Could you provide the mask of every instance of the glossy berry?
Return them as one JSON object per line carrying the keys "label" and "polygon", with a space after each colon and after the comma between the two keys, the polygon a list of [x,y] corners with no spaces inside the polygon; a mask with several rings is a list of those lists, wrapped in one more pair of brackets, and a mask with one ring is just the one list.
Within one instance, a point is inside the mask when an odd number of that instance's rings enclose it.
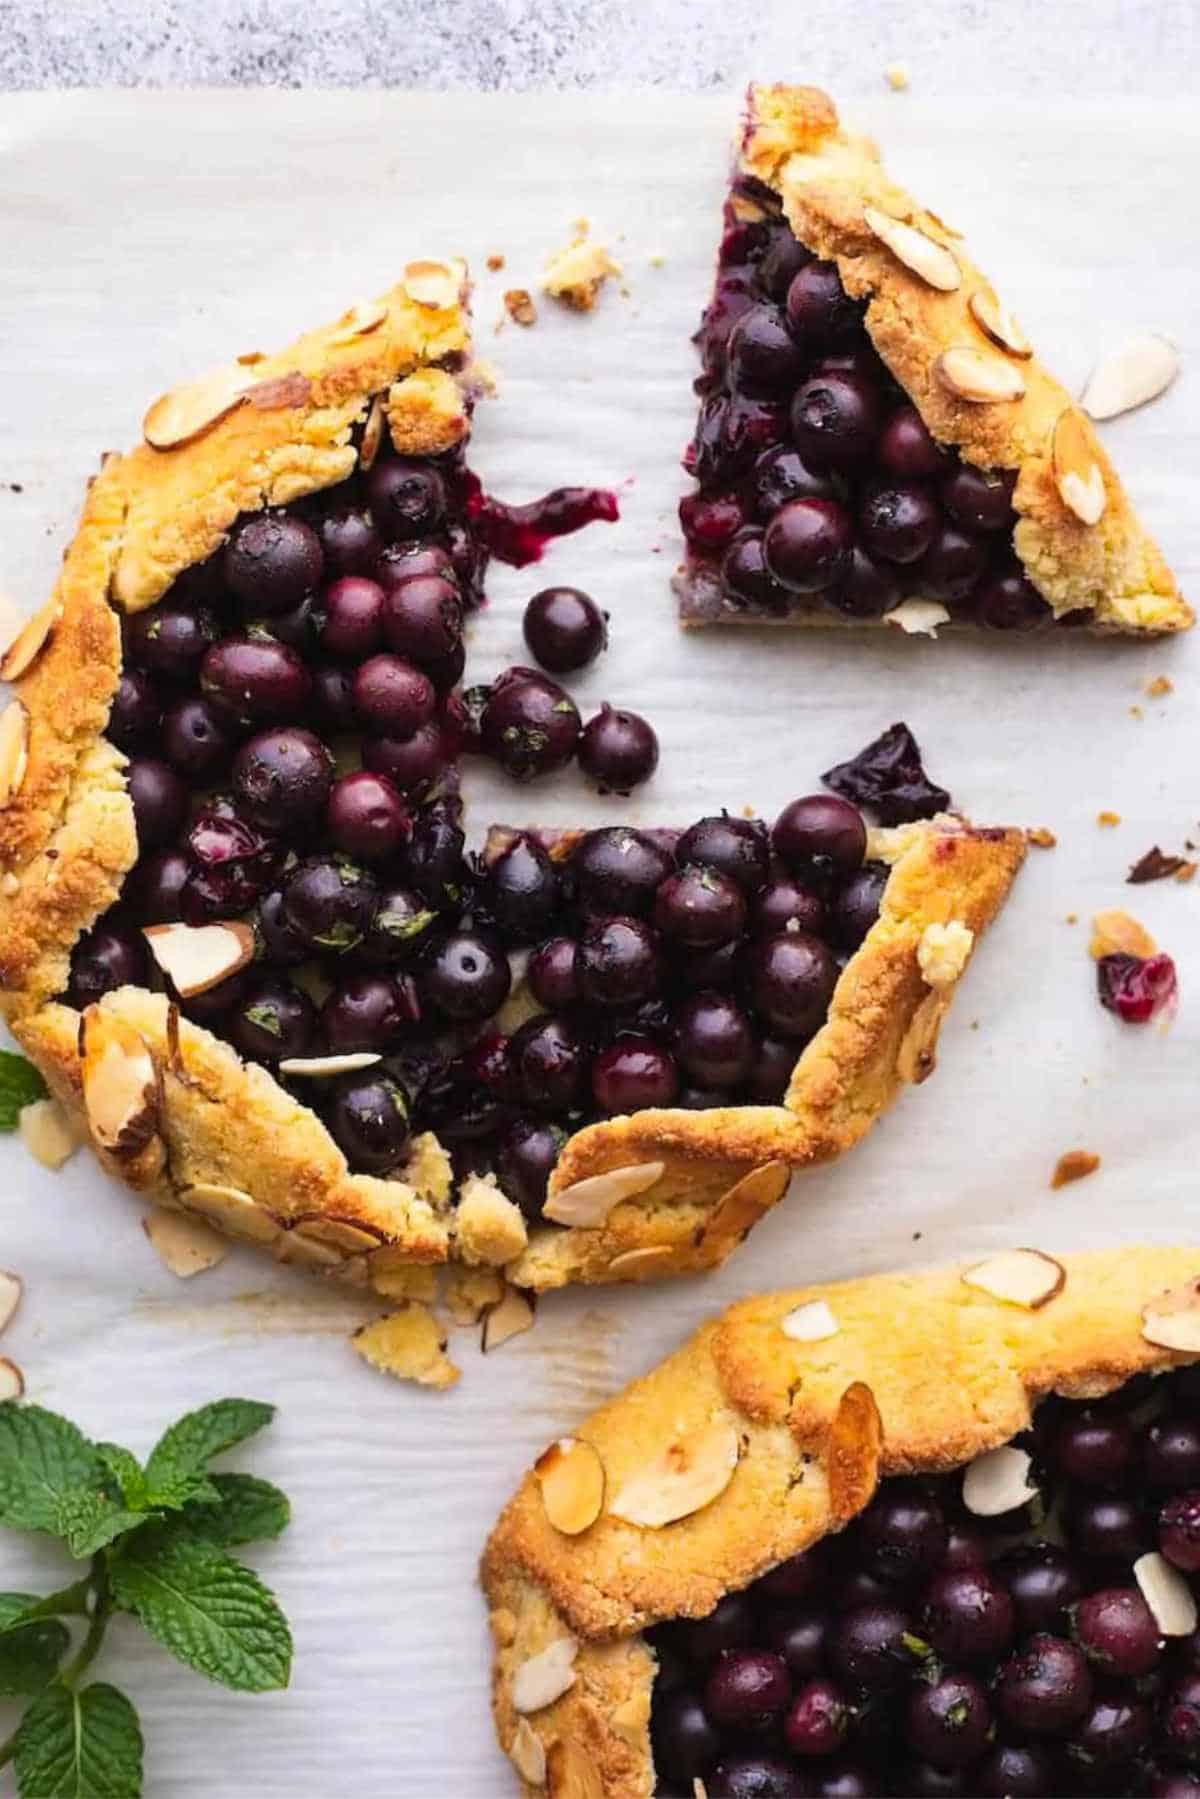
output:
{"label": "glossy berry", "polygon": [[792,280],[802,267],[812,260],[812,253],[803,246],[787,226],[783,225],[772,234],[770,242],[759,263],[757,273],[759,286],[773,299],[780,303],[784,302]]}
{"label": "glossy berry", "polygon": [[539,591],[528,601],[523,618],[523,632],[527,646],[539,665],[553,674],[572,673],[584,668],[598,657],[607,645],[607,616],[586,593],[571,587],[552,587]]}
{"label": "glossy berry", "polygon": [[824,1019],[838,974],[830,952],[821,940],[799,931],[786,931],[758,940],[748,951],[748,971],[754,1006],[761,1020],[777,1035],[790,1039],[809,1039]]}
{"label": "glossy berry", "polygon": [[423,973],[423,990],[430,1003],[446,1018],[459,1022],[480,1022],[495,1012],[507,996],[511,985],[511,969],[501,943],[489,933],[475,929],[460,928],[444,941]]}
{"label": "glossy berry", "polygon": [[742,485],[755,517],[765,524],[785,505],[795,500],[812,498],[831,499],[836,497],[835,485],[828,471],[811,468],[794,446],[781,445],[765,451],[758,459]]}
{"label": "glossy berry", "polygon": [[938,508],[926,489],[913,483],[872,484],[862,499],[859,510],[859,531],[864,548],[873,555],[892,563],[904,565],[916,562],[929,548],[940,522]]}
{"label": "glossy berry", "polygon": [[565,765],[574,756],[580,732],[580,716],[572,700],[559,685],[536,671],[515,667],[504,672],[492,686],[480,720],[480,748],[513,777],[524,780],[547,774]]}
{"label": "glossy berry", "polygon": [[836,796],[816,794],[791,802],[778,817],[772,831],[772,845],[785,866],[797,874],[827,868],[843,878],[854,874],[862,864],[866,848],[866,828],[860,813],[847,801]]}
{"label": "glossy berry", "polygon": [[1016,475],[1011,472],[986,473],[966,464],[960,464],[942,480],[939,492],[940,500],[952,517],[967,531],[992,532],[1010,529],[1016,520],[1011,501]]}
{"label": "glossy berry", "polygon": [[415,801],[424,800],[433,792],[444,771],[447,758],[447,746],[445,734],[440,724],[432,722],[419,728],[406,738],[383,736],[368,738],[362,743],[362,756],[365,767],[388,778],[400,792]]}
{"label": "glossy berry", "polygon": [[826,909],[824,901],[811,885],[785,871],[773,873],[758,897],[752,913],[752,928],[756,935],[767,935],[796,928],[813,935],[821,935],[825,927]]}
{"label": "glossy berry", "polygon": [[322,664],[312,670],[312,701],[315,719],[322,729],[334,735],[349,735],[357,726],[353,704],[351,675],[349,671],[331,664]]}
{"label": "glossy berry", "polygon": [[1149,1547],[1148,1534],[1138,1507],[1132,1500],[1121,1495],[1084,1492],[1075,1495],[1064,1513],[1064,1529],[1071,1544],[1081,1554],[1095,1560],[1133,1560]]}
{"label": "glossy berry", "polygon": [[670,1054],[649,1039],[631,1035],[620,1037],[594,1060],[592,1071],[592,1092],[595,1103],[601,1112],[612,1114],[630,1113],[649,1107],[670,1107],[675,1100],[680,1086],[677,1066]]}
{"label": "glossy berry", "polygon": [[978,590],[974,600],[974,615],[981,625],[998,630],[1031,630],[1048,623],[1051,617],[1050,608],[1024,574],[1014,572],[996,577]]}
{"label": "glossy berry", "polygon": [[133,615],[126,626],[127,658],[133,666],[175,682],[190,680],[207,652],[217,639],[218,631],[215,618],[207,608],[189,606],[166,600],[159,604]]}
{"label": "glossy berry", "polygon": [[1010,1649],[1015,1629],[1015,1611],[1010,1594],[984,1566],[944,1569],[935,1576],[925,1592],[921,1632],[943,1659],[952,1665],[981,1665],[995,1662]]}
{"label": "glossy berry", "polygon": [[161,746],[166,758],[182,777],[200,781],[213,774],[224,762],[231,748],[231,737],[218,711],[203,697],[190,696],[177,701],[164,715],[161,727]]}
{"label": "glossy berry", "polygon": [[259,899],[254,921],[255,933],[265,958],[269,963],[282,967],[294,966],[308,959],[312,953],[309,945],[292,930],[283,913],[283,897],[281,888],[274,888]]}
{"label": "glossy berry", "polygon": [[145,942],[139,933],[102,919],[79,939],[72,952],[67,997],[69,1003],[79,1010],[97,1001],[106,993],[124,985],[145,986],[149,964]]}
{"label": "glossy berry", "polygon": [[817,1757],[831,1755],[840,1747],[846,1736],[851,1717],[850,1708],[840,1690],[829,1679],[818,1677],[807,1681],[796,1692],[783,1720],[783,1734],[789,1748],[796,1756]]}
{"label": "glossy berry", "polygon": [[411,664],[392,654],[383,653],[369,658],[355,670],[352,680],[352,694],[355,711],[366,729],[383,735],[406,739],[433,719],[437,696],[430,678]]}
{"label": "glossy berry", "polygon": [[383,861],[396,854],[408,840],[412,829],[412,813],[396,787],[385,775],[364,769],[338,777],[328,794],[326,817],[329,834],[336,848],[347,856],[371,863]]}
{"label": "glossy berry", "polygon": [[528,944],[544,936],[552,926],[559,912],[561,897],[559,877],[551,858],[533,836],[519,832],[488,866],[483,902],[489,918],[508,944]]}
{"label": "glossy berry", "polygon": [[924,554],[911,567],[910,576],[915,592],[922,597],[944,602],[951,606],[967,600],[982,579],[988,564],[988,548],[986,541],[963,530],[953,523],[941,521],[934,531]]}
{"label": "glossy berry", "polygon": [[661,1779],[686,1791],[711,1768],[721,1748],[721,1736],[709,1720],[697,1695],[685,1688],[656,1699],[652,1724],[652,1738],[655,1768]]}
{"label": "glossy berry", "polygon": [[383,546],[381,538],[368,511],[352,504],[337,506],[320,517],[316,524],[327,573],[337,577],[371,574]]}
{"label": "glossy berry", "polygon": [[250,516],[236,527],[223,552],[223,574],[226,585],[249,612],[271,614],[286,612],[315,588],[321,580],[324,559],[318,534],[295,515],[270,511]]}
{"label": "glossy berry", "polygon": [[789,325],[803,350],[811,354],[835,346],[857,329],[861,318],[860,308],[846,295],[835,264],[823,261],[810,261],[797,272],[786,292],[786,311]]}
{"label": "glossy berry", "polygon": [[246,968],[197,994],[193,994],[181,1002],[184,1011],[193,1020],[223,1033],[227,1032],[228,1016],[233,1009],[243,1002],[257,977],[252,969]]}
{"label": "glossy berry", "polygon": [[630,711],[615,709],[605,704],[583,729],[578,739],[577,756],[581,771],[604,792],[626,795],[652,775],[659,761],[659,744],[655,732],[643,717]]}
{"label": "glossy berry", "polygon": [[768,572],[782,585],[793,592],[814,593],[835,585],[842,575],[853,544],[853,528],[849,514],[839,501],[831,499],[800,499],[785,505],[768,523],[763,540],[763,554]]}
{"label": "glossy berry", "polygon": [[929,1576],[941,1561],[946,1545],[946,1522],[939,1504],[918,1481],[899,1478],[889,1481],[874,1497],[857,1523],[858,1546],[867,1570],[890,1585],[902,1585]]}
{"label": "glossy berry", "polygon": [[661,961],[657,939],[653,930],[640,919],[619,915],[595,920],[585,929],[579,944],[577,971],[580,991],[584,999],[603,1008],[626,1007],[647,999],[657,992],[661,979]]}
{"label": "glossy berry", "polygon": [[323,1003],[319,1015],[320,1035],[327,1049],[334,1054],[386,1050],[403,1032],[418,1020],[411,987],[388,976],[371,973],[351,975],[331,991]]}
{"label": "glossy berry", "polygon": [[857,949],[878,917],[890,870],[884,863],[871,862],[864,864],[835,894],[829,906],[828,932],[831,942],[839,949],[849,952]]}
{"label": "glossy berry", "polygon": [[547,1121],[526,1119],[515,1122],[501,1140],[496,1158],[503,1190],[517,1203],[529,1222],[539,1221],[546,1198],[549,1179],[567,1134]]}
{"label": "glossy berry", "polygon": [[843,473],[861,466],[872,456],[881,426],[881,411],[878,392],[871,382],[856,374],[835,372],[812,377],[799,388],[791,406],[790,421],[793,440],[807,462],[817,468]]}
{"label": "glossy berry", "polygon": [[1144,1427],[1141,1444],[1141,1472],[1146,1485],[1156,1492],[1166,1492],[1200,1485],[1200,1420],[1189,1414],[1170,1412]]}
{"label": "glossy berry", "polygon": [[307,995],[287,981],[273,975],[264,975],[250,986],[226,1022],[225,1029],[235,1047],[248,1059],[270,1064],[286,1058],[304,1056],[311,1049],[315,1034],[316,1018],[315,1008]]}
{"label": "glossy berry", "polygon": [[458,578],[454,556],[446,545],[436,541],[408,539],[388,544],[379,555],[372,570],[375,579],[387,590],[398,587],[414,579],[433,576],[446,581],[453,588],[457,587]]}
{"label": "glossy berry", "polygon": [[396,458],[376,461],[366,480],[367,497],[373,519],[384,537],[391,542],[428,536],[439,528],[446,514],[447,500],[444,482],[437,470],[422,462]]}
{"label": "glossy berry", "polygon": [[735,388],[747,393],[769,396],[795,385],[802,369],[801,353],[781,313],[775,306],[757,305],[746,310],[735,324],[727,342],[726,363],[730,381]]}
{"label": "glossy berry", "polygon": [[701,1087],[723,1090],[738,1086],[747,1076],[753,1063],[755,1042],[752,1026],[744,1011],[726,994],[702,991],[685,1000],[675,1013],[676,1034],[675,1055],[686,1074]]}
{"label": "glossy berry", "polygon": [[785,1660],[794,1679],[801,1680],[818,1674],[825,1665],[830,1628],[829,1615],[817,1607],[801,1605],[790,1608],[775,1619],[770,1631],[770,1644]]}
{"label": "glossy berry", "polygon": [[679,504],[680,525],[686,539],[698,552],[711,554],[726,547],[746,523],[746,508],[736,494],[710,494],[698,493],[684,497]]}
{"label": "glossy berry", "polygon": [[943,473],[951,465],[951,457],[934,440],[916,408],[906,404],[898,407],[890,414],[881,432],[877,449],[878,460],[887,472],[903,481],[923,481]]}
{"label": "glossy berry", "polygon": [[772,1754],[738,1753],[723,1759],[704,1785],[710,1799],[806,1799],[810,1791],[797,1770],[786,1761]]}
{"label": "glossy berry", "polygon": [[774,576],[766,562],[764,536],[758,532],[745,532],[736,539],[727,552],[722,563],[721,576],[724,590],[735,608],[762,611],[777,615],[785,613],[792,602],[791,591]]}
{"label": "glossy berry", "polygon": [[463,857],[464,837],[462,830],[441,808],[433,807],[418,816],[403,858],[404,871],[409,885],[438,908],[460,905],[468,886],[468,874]]}
{"label": "glossy berry", "polygon": [[287,832],[316,823],[329,797],[333,779],[333,759],[326,746],[311,732],[296,726],[282,726],[260,732],[243,744],[234,759],[231,779],[233,791],[240,808],[250,820],[272,830]]}
{"label": "glossy berry", "polygon": [[640,916],[650,913],[658,888],[672,870],[673,862],[669,853],[652,836],[626,827],[612,825],[585,834],[570,864],[581,907],[588,913],[616,913]]}
{"label": "glossy berry", "polygon": [[713,870],[735,883],[746,896],[753,895],[763,888],[769,871],[769,844],[766,829],[760,821],[720,814],[702,819],[685,831],[676,845],[676,854],[680,866],[694,865]]}
{"label": "glossy berry", "polygon": [[136,910],[139,919],[146,923],[178,921],[182,917],[181,902],[183,890],[190,872],[190,862],[185,852],[175,847],[153,852],[140,859],[128,879],[126,893]]}
{"label": "glossy berry", "polygon": [[528,965],[526,979],[531,992],[540,1005],[551,1011],[557,1011],[576,1003],[580,997],[578,970],[578,943],[572,938],[558,936],[547,940],[533,952]]}
{"label": "glossy berry", "polygon": [[375,881],[364,869],[344,857],[318,856],[303,862],[287,876],[283,890],[283,915],[291,929],[315,951],[342,953],[356,946],[368,931],[377,905],[378,891]]}
{"label": "glossy berry", "polygon": [[1114,1676],[1135,1678],[1149,1673],[1160,1662],[1162,1641],[1157,1624],[1140,1590],[1135,1586],[1104,1588],[1086,1595],[1073,1607],[1072,1624],[1074,1638],[1097,1670]]}
{"label": "glossy berry", "polygon": [[586,1055],[582,1044],[576,1034],[563,1019],[547,1015],[539,1015],[527,1021],[512,1038],[510,1059],[523,1105],[533,1112],[559,1116],[575,1108],[582,1098],[586,1072]]}
{"label": "glossy berry", "polygon": [[666,878],[656,893],[653,916],[655,924],[671,944],[697,950],[717,948],[740,935],[745,925],[746,902],[741,888],[730,878],[709,867],[689,864]]}
{"label": "glossy berry", "polygon": [[1161,1553],[1176,1567],[1189,1574],[1200,1572],[1200,1489],[1190,1489],[1169,1499],[1160,1511],[1158,1526],[1158,1543]]}
{"label": "glossy berry", "polygon": [[149,756],[137,755],[131,758],[125,772],[126,785],[132,805],[139,849],[143,851],[169,843],[182,828],[188,810],[188,791],[179,777],[166,762]]}
{"label": "glossy berry", "polygon": [[855,544],[836,584],[824,596],[827,603],[840,613],[851,618],[864,619],[880,618],[899,603],[901,596],[899,581],[892,567],[871,557],[859,546]]}
{"label": "glossy berry", "polygon": [[435,672],[462,647],[462,608],[457,587],[443,576],[427,575],[413,577],[396,586],[386,587],[383,611],[383,631],[386,644],[392,652],[424,670]]}
{"label": "glossy berry", "polygon": [[201,664],[199,678],[201,690],[226,716],[242,725],[290,721],[302,715],[311,690],[311,677],[305,664],[296,651],[267,637],[226,638],[207,651]]}
{"label": "glossy berry", "polygon": [[783,1659],[768,1650],[736,1649],[727,1652],[718,1660],[706,1684],[704,1698],[705,1710],[717,1726],[744,1731],[760,1730],[781,1714],[791,1698],[791,1683]]}
{"label": "glossy berry", "polygon": [[162,714],[154,683],[144,671],[126,667],[122,670],[112,702],[107,727],[107,736],[123,751],[129,752],[148,742],[158,733]]}
{"label": "glossy berry", "polygon": [[988,1744],[992,1716],[983,1689],[977,1680],[967,1674],[949,1673],[929,1683],[918,1683],[909,1698],[905,1715],[905,1735],[910,1747],[920,1756],[939,1767],[963,1767],[975,1760]]}
{"label": "glossy berry", "polygon": [[1200,1673],[1188,1672],[1177,1682],[1168,1695],[1161,1713],[1160,1729],[1163,1742],[1168,1754],[1200,1768]]}
{"label": "glossy berry", "polygon": [[1058,1632],[1065,1628],[1068,1608],[1081,1596],[1082,1585],[1077,1568],[1066,1552],[1055,1544],[1039,1543],[1016,1548],[996,1563],[995,1573],[1012,1598],[1019,1633]]}
{"label": "glossy berry", "polygon": [[1128,1418],[1119,1413],[1087,1408],[1070,1413],[1057,1427],[1052,1442],[1052,1454],[1058,1470],[1070,1479],[1088,1487],[1105,1488],[1120,1486],[1132,1469],[1135,1446],[1134,1429]]}
{"label": "glossy berry", "polygon": [[320,647],[331,656],[355,663],[365,660],[380,649],[385,592],[378,582],[361,574],[344,575],[330,584],[322,596],[323,621],[319,630]]}
{"label": "glossy berry", "polygon": [[410,1139],[407,1098],[399,1084],[371,1069],[339,1081],[327,1113],[327,1119],[331,1133],[353,1167],[369,1173],[386,1174],[403,1160],[408,1151]]}
{"label": "glossy berry", "polygon": [[436,924],[437,914],[424,898],[408,887],[385,883],[379,893],[377,905],[363,944],[364,954],[373,962],[411,964],[419,958],[431,940],[432,927]]}
{"label": "glossy berry", "polygon": [[1092,1699],[1092,1683],[1086,1660],[1076,1644],[1045,1633],[1035,1633],[1000,1669],[995,1690],[995,1702],[1002,1718],[1014,1731],[1035,1736],[1062,1736],[1068,1733],[1086,1713]]}
{"label": "glossy berry", "polygon": [[855,1607],[836,1617],[830,1647],[830,1664],[853,1691],[866,1694],[887,1693],[906,1683],[914,1667],[914,1657],[906,1642],[911,1633],[906,1613],[897,1606],[884,1603],[871,1603]]}

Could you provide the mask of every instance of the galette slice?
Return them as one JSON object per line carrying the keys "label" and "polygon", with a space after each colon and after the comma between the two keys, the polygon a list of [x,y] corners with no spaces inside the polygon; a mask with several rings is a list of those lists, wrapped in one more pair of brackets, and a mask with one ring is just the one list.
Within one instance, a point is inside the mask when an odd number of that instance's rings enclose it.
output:
{"label": "galette slice", "polygon": [[686,624],[747,621],[813,625],[886,623],[924,633],[950,623],[1020,631],[1055,624],[1109,633],[1154,634],[1187,629],[1194,618],[1157,546],[1142,527],[1086,414],[1043,366],[998,293],[971,261],[960,236],[888,178],[873,142],[843,130],[831,99],[815,88],[753,86],[726,210],[715,289],[697,335],[703,366],[698,426],[684,463],[698,487],[680,506],[688,557],[676,584]]}

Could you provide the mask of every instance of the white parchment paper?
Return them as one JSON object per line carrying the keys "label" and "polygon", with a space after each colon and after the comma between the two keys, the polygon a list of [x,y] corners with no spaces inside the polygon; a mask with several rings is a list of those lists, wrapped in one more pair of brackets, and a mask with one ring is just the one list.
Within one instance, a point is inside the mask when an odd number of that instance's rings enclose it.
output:
{"label": "white parchment paper", "polygon": [[[187,1287],[165,1273],[138,1228],[139,1207],[82,1155],[56,1177],[0,1142],[0,1261],[25,1275],[28,1298],[3,1347],[26,1367],[31,1396],[141,1450],[176,1411],[228,1391],[277,1401],[279,1421],[243,1462],[282,1482],[296,1502],[293,1530],[255,1558],[294,1618],[298,1653],[289,1693],[247,1701],[209,1687],[120,1627],[103,1667],[136,1697],[147,1729],[149,1792],[164,1796],[497,1795],[511,1790],[487,1716],[488,1657],[474,1564],[488,1526],[533,1453],[680,1340],[708,1311],[754,1288],[960,1256],[1012,1241],[1064,1249],[1131,1238],[1182,1239],[1194,1230],[1200,970],[1195,924],[1200,886],[1123,887],[1125,868],[1153,842],[1178,850],[1200,818],[1194,711],[1200,641],[1129,647],[1061,638],[934,642],[749,631],[683,636],[666,586],[677,555],[678,457],[693,424],[691,332],[707,292],[735,98],[258,93],[17,95],[0,100],[0,582],[27,608],[44,596],[99,452],[134,439],[146,400],[181,377],[332,316],[420,255],[468,252],[476,272],[478,345],[500,366],[501,397],[478,414],[474,462],[497,492],[520,500],[568,480],[619,486],[623,519],[553,547],[541,570],[496,571],[467,672],[477,680],[522,657],[520,604],[548,580],[584,585],[612,611],[612,650],[575,688],[586,709],[607,697],[648,713],[665,745],[660,775],[622,813],[638,821],[684,822],[722,804],[773,811],[897,717],[916,730],[932,772],[979,821],[1050,825],[1060,847],[1032,854],[1011,903],[975,961],[943,1038],[940,1069],[839,1166],[806,1177],[731,1263],[705,1282],[560,1295],[542,1304],[537,1329],[484,1363],[470,1333],[454,1338],[466,1376],[448,1397],[401,1388],[361,1366],[344,1343],[362,1305],[241,1251]],[[1200,581],[1194,360],[1200,348],[1195,198],[1200,122],[1189,103],[1023,106],[972,98],[933,110],[914,94],[860,109],[900,176],[961,227],[1048,359],[1076,385],[1098,349],[1134,328],[1164,331],[1182,344],[1186,373],[1164,400],[1106,430],[1134,497],[1195,598]],[[1127,903],[1178,957],[1184,1000],[1171,1032],[1126,1030],[1096,1006],[1085,924],[1095,907]],[[580,214],[626,263],[628,295],[609,290],[591,318],[543,312],[536,329],[493,331],[505,285],[529,285]],[[471,771],[472,821],[599,822],[614,815],[573,777],[521,792]],[[1051,1194],[1049,1171],[1071,1145],[1103,1155],[1097,1177]],[[1,1537],[0,1587],[54,1563]],[[1176,691],[1151,701],[1142,688],[1163,671]]]}

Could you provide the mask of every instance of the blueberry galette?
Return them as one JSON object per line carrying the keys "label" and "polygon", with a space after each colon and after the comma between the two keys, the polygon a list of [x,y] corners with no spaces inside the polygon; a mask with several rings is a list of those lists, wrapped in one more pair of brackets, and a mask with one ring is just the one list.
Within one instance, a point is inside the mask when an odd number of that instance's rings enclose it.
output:
{"label": "blueberry galette", "polygon": [[894,1796],[1146,1795],[1193,1799],[1200,1793],[1200,1379],[1200,1254],[1190,1249],[1132,1248],[1058,1259],[1030,1249],[1003,1251],[965,1268],[879,1277],[743,1301],[539,1458],[495,1529],[482,1564],[496,1650],[495,1711],[498,1733],[527,1794],[612,1799],[890,1799]]}
{"label": "blueberry galette", "polygon": [[[557,835],[498,829],[470,856],[460,821],[460,751],[488,749],[518,777],[570,756],[580,721],[561,688],[527,669],[460,697],[465,617],[478,600],[488,553],[526,561],[544,537],[612,513],[604,498],[570,488],[517,511],[483,495],[465,460],[474,387],[461,265],[413,263],[396,289],[273,357],[245,359],[155,403],[142,445],[98,474],[54,597],[4,659],[17,694],[0,721],[0,990],[11,1027],[61,1098],[81,1112],[106,1167],[151,1199],[195,1212],[290,1259],[378,1281],[415,1261],[505,1263],[520,1284],[639,1278],[718,1263],[784,1190],[791,1169],[830,1159],[856,1142],[903,1084],[929,1073],[939,1022],[978,935],[1001,905],[1024,850],[1020,833],[975,829],[947,811],[901,726],[828,779],[842,791],[799,799],[768,827],[719,811],[676,831],[610,827]],[[565,666],[591,648],[586,608],[547,604],[530,624],[531,642]],[[873,803],[884,828],[868,829],[848,793]]]}
{"label": "blueberry galette", "polygon": [[1112,633],[1160,633],[1187,628],[1194,619],[1156,545],[1139,524],[1112,464],[1083,412],[1041,364],[1002,300],[969,259],[960,236],[888,178],[873,143],[843,131],[830,98],[816,88],[754,87],[725,215],[715,288],[697,337],[703,365],[699,422],[685,462],[699,489],[680,504],[688,557],[677,584],[684,622],[770,621],[814,625],[891,623],[913,633],[953,622],[1010,631],[1056,624]]}

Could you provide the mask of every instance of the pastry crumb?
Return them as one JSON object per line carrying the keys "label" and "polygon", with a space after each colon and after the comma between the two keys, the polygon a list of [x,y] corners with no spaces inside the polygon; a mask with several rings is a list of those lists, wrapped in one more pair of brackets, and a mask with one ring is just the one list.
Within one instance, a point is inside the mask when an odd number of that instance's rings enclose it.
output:
{"label": "pastry crumb", "polygon": [[649,266],[656,268],[662,268],[666,263],[666,256],[660,251],[656,251],[649,254],[648,259]]}
{"label": "pastry crumb", "polygon": [[1145,959],[1153,956],[1158,948],[1155,940],[1140,922],[1123,910],[1114,908],[1099,912],[1094,916],[1092,937],[1089,946],[1089,952],[1096,961],[1113,954],[1125,954]]}
{"label": "pastry crumb", "polygon": [[1134,704],[1129,707],[1130,717],[1141,720],[1144,716],[1144,712],[1141,706]]}
{"label": "pastry crumb", "polygon": [[185,1214],[168,1211],[155,1211],[142,1219],[142,1228],[147,1238],[168,1270],[180,1279],[189,1279],[218,1265],[229,1252],[231,1244],[203,1221]]}
{"label": "pastry crumb", "polygon": [[1110,810],[1102,810],[1097,815],[1096,823],[1103,828],[1115,828],[1122,822],[1120,813]]}
{"label": "pastry crumb", "polygon": [[1132,865],[1126,878],[1128,884],[1144,884],[1177,875],[1187,864],[1182,856],[1165,853],[1155,844]]}
{"label": "pastry crumb", "polygon": [[899,62],[895,62],[886,66],[884,70],[884,77],[891,89],[898,92],[907,90],[912,82],[909,70],[906,64]]}
{"label": "pastry crumb", "polygon": [[1195,862],[1184,861],[1175,873],[1175,879],[1181,883],[1190,883],[1195,876],[1200,865]]}
{"label": "pastry crumb", "polygon": [[1065,915],[1065,922],[1070,925],[1075,925],[1078,921],[1078,913],[1072,912]]}
{"label": "pastry crumb", "polygon": [[399,1310],[360,1328],[350,1339],[355,1352],[373,1367],[396,1378],[442,1390],[456,1384],[461,1372],[445,1355],[446,1340],[433,1316],[420,1302],[408,1301]]}
{"label": "pastry crumb", "polygon": [[505,291],[503,301],[507,314],[515,323],[524,327],[529,327],[535,324],[537,319],[537,310],[532,297],[528,290],[523,288],[512,288]]}
{"label": "pastry crumb", "polygon": [[486,1311],[496,1306],[503,1297],[505,1282],[496,1268],[452,1266],[445,1271],[444,1299],[452,1321],[455,1325],[466,1327],[478,1324]]}
{"label": "pastry crumb", "polygon": [[486,261],[486,266],[489,271],[494,272],[498,272],[505,267],[505,257],[502,253],[494,252],[487,256]]}
{"label": "pastry crumb", "polygon": [[1151,679],[1146,685],[1145,691],[1148,696],[1152,698],[1164,697],[1174,691],[1174,685],[1169,677],[1161,674]]}
{"label": "pastry crumb", "polygon": [[1047,827],[1034,827],[1026,830],[1026,840],[1031,846],[1046,849],[1057,847],[1057,839],[1054,833]]}
{"label": "pastry crumb", "polygon": [[542,290],[574,311],[589,311],[593,309],[605,281],[611,277],[620,277],[624,271],[604,246],[591,240],[588,235],[588,221],[576,221],[575,234],[567,246],[550,257],[541,280]]}
{"label": "pastry crumb", "polygon": [[1074,1149],[1063,1153],[1059,1158],[1053,1171],[1050,1183],[1051,1188],[1056,1190],[1066,1185],[1083,1179],[1096,1172],[1101,1165],[1100,1155],[1081,1149]]}

